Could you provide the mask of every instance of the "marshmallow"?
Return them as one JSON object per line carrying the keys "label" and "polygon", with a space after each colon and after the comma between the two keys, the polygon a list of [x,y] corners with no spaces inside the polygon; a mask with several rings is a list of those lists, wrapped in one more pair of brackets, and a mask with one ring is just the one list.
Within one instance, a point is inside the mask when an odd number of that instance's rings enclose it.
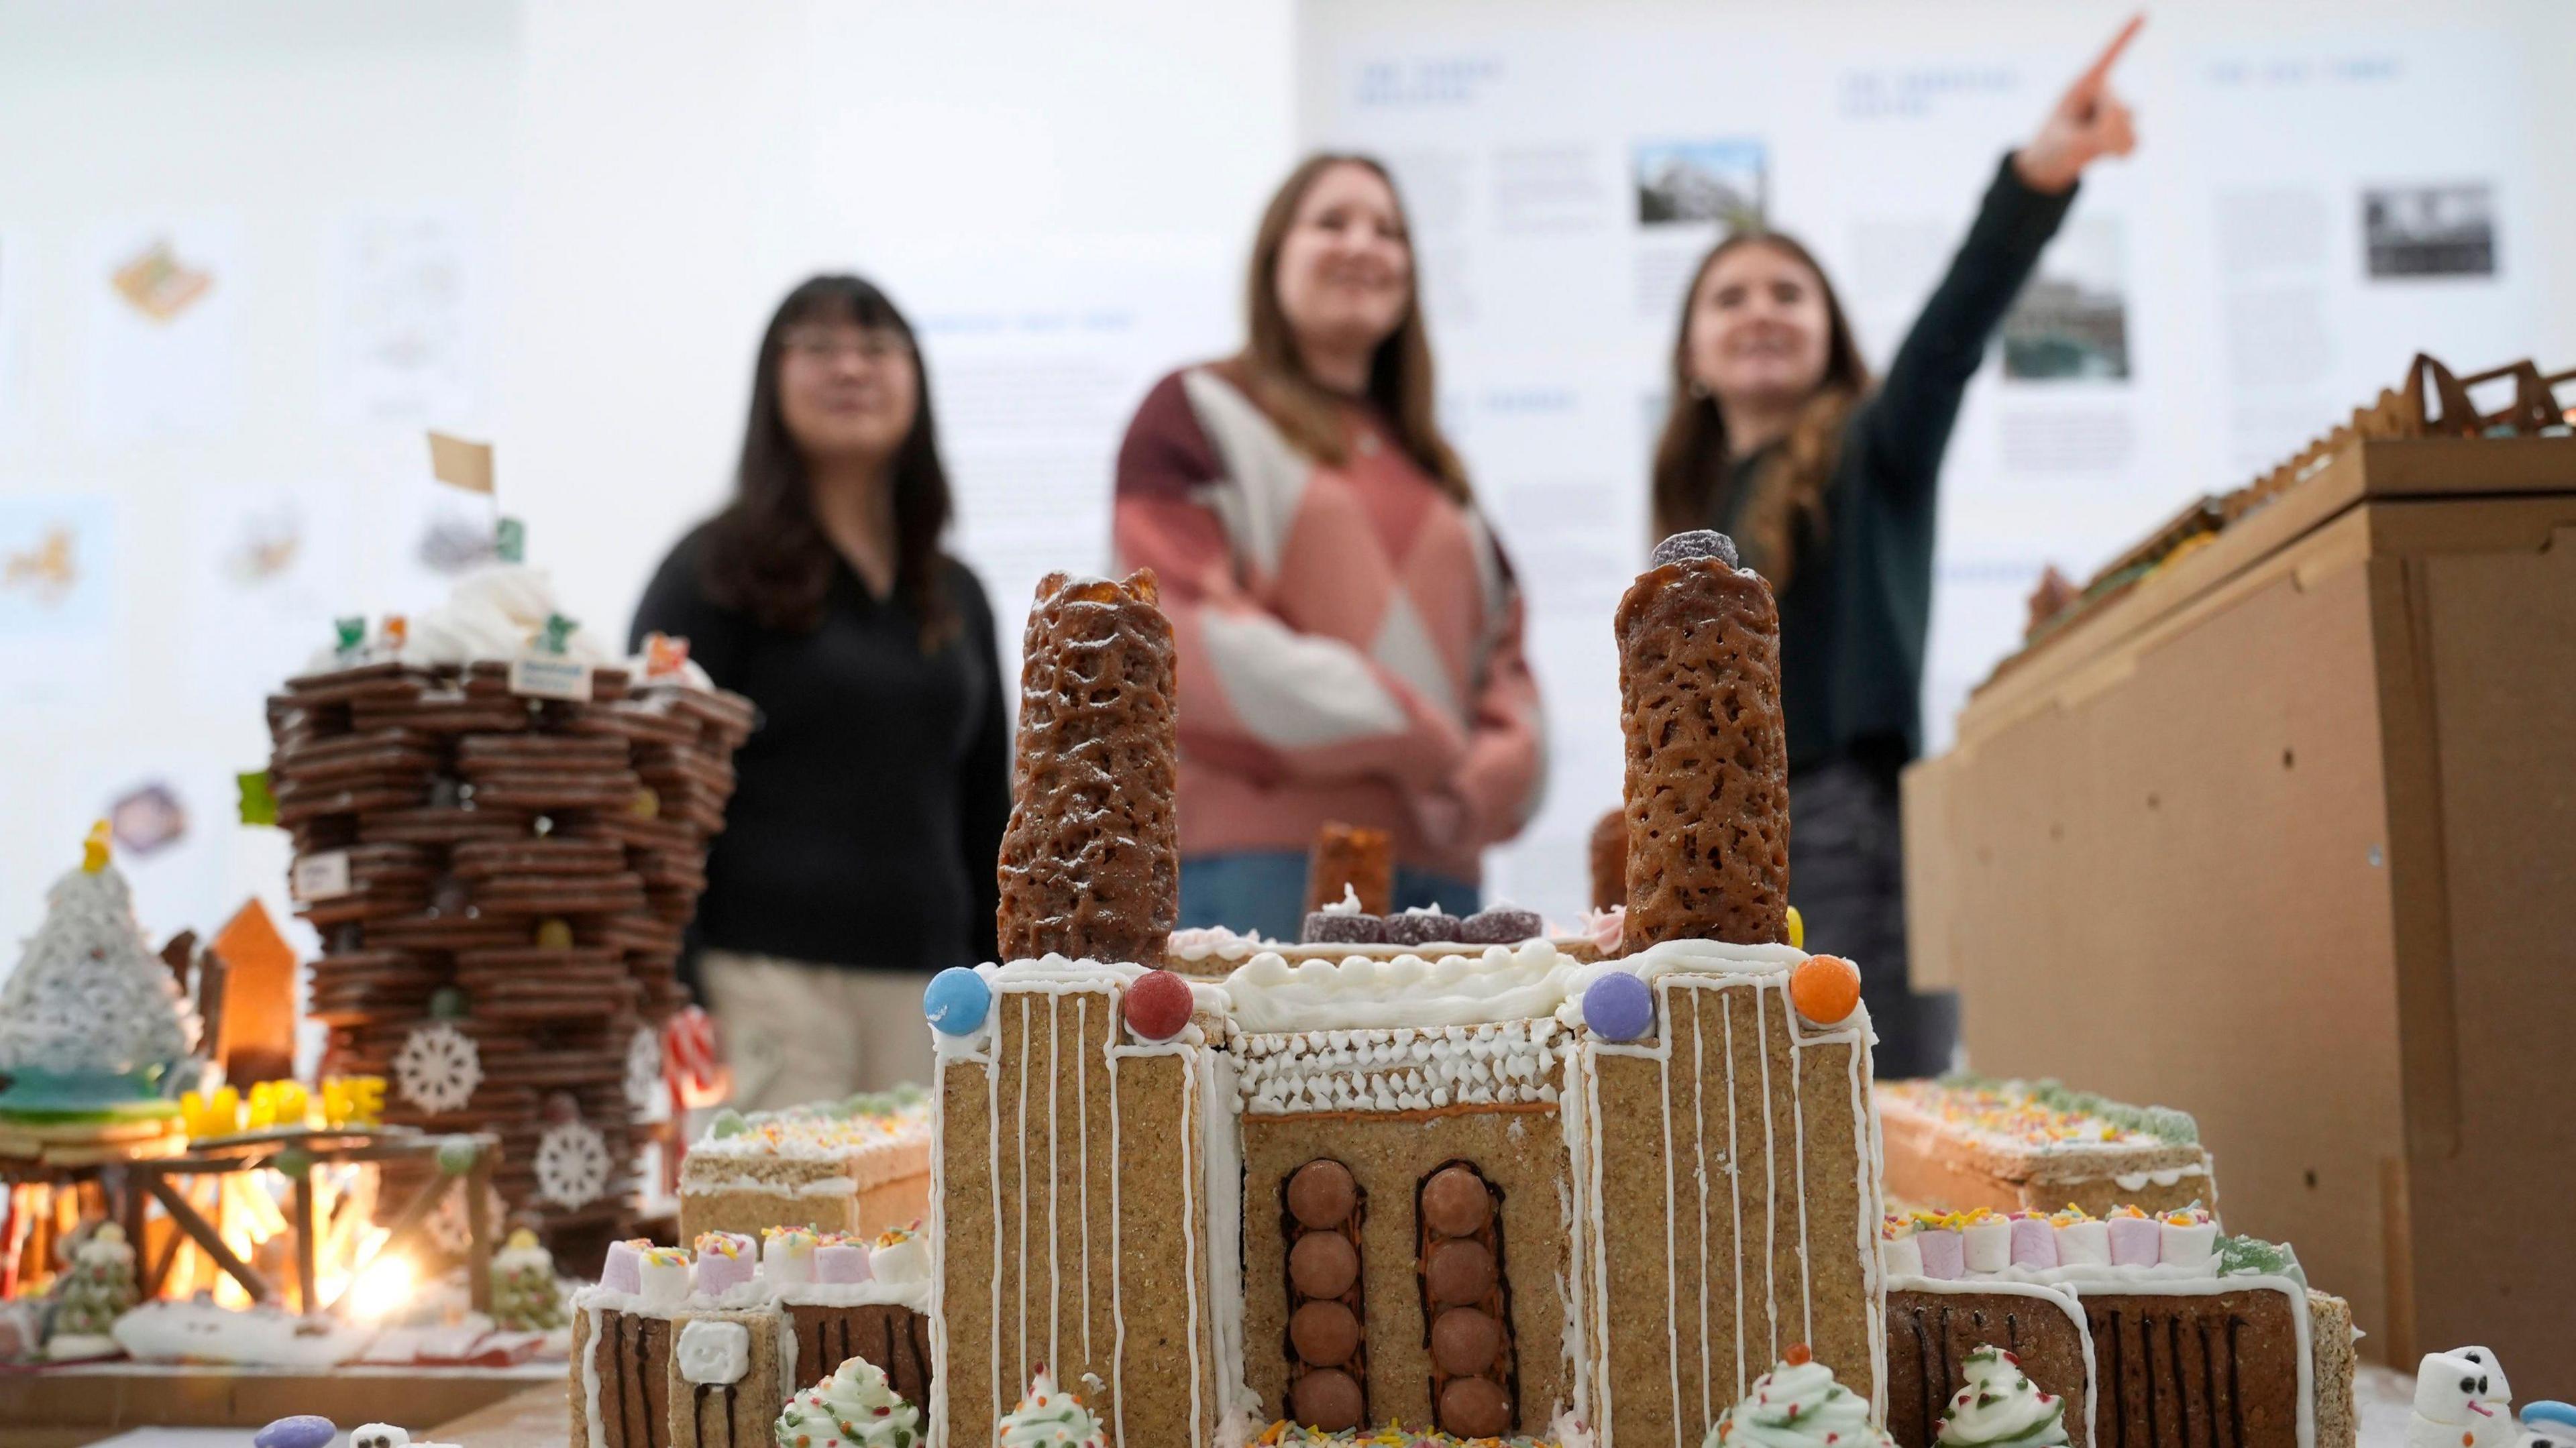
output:
{"label": "marshmallow", "polygon": [[2097,1219],[2069,1223],[2056,1228],[2058,1261],[2063,1266],[2091,1266],[2108,1265],[2111,1261],[2111,1250],[2108,1224]]}
{"label": "marshmallow", "polygon": [[1964,1243],[1961,1233],[1952,1229],[1932,1229],[1919,1232],[1916,1237],[1922,1260],[1923,1276],[1937,1280],[1953,1280],[1962,1276],[1964,1271]]}
{"label": "marshmallow", "polygon": [[1971,1223],[1963,1231],[1964,1267],[1969,1273],[1992,1273],[2001,1271],[2010,1260],[2011,1224],[2008,1219],[1992,1218]]}
{"label": "marshmallow", "polygon": [[1924,1260],[1920,1244],[1912,1234],[1881,1241],[1881,1255],[1884,1274],[1890,1276],[1924,1276]]}
{"label": "marshmallow", "polygon": [[720,1295],[752,1279],[758,1256],[758,1246],[750,1237],[733,1233],[709,1232],[700,1235],[697,1241],[697,1291],[710,1295]]}
{"label": "marshmallow", "polygon": [[692,1279],[691,1264],[687,1255],[675,1249],[657,1249],[642,1252],[639,1266],[640,1294],[647,1306],[669,1307],[681,1305],[689,1296]]}
{"label": "marshmallow", "polygon": [[928,1282],[930,1277],[930,1256],[926,1238],[916,1232],[876,1248],[872,1254],[871,1266],[874,1279],[891,1284],[906,1285]]}
{"label": "marshmallow", "polygon": [[783,1286],[803,1285],[813,1280],[817,1238],[811,1230],[799,1227],[769,1228],[762,1251],[762,1275],[774,1285]]}
{"label": "marshmallow", "polygon": [[639,1293],[641,1289],[639,1274],[640,1252],[651,1243],[646,1239],[626,1239],[610,1243],[602,1271],[601,1286],[606,1291],[631,1295]]}
{"label": "marshmallow", "polygon": [[2149,1217],[2116,1217],[2107,1222],[2111,1264],[2117,1266],[2155,1266],[2161,1255],[2161,1225]]}
{"label": "marshmallow", "polygon": [[2010,1221],[2010,1261],[2015,1266],[2033,1269],[2056,1268],[2060,1263],[2056,1230],[2045,1217],[2021,1216]]}
{"label": "marshmallow", "polygon": [[2183,1224],[2161,1223],[2160,1261],[2163,1265],[2205,1269],[2214,1264],[2217,1227],[2214,1222]]}
{"label": "marshmallow", "polygon": [[826,1284],[851,1284],[867,1282],[872,1278],[869,1249],[859,1244],[834,1243],[820,1246],[814,1252],[812,1261],[814,1281]]}

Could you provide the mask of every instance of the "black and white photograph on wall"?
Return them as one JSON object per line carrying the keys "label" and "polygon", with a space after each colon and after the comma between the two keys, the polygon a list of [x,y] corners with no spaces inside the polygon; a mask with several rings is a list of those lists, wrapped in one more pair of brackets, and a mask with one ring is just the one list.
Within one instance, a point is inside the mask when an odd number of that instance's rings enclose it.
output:
{"label": "black and white photograph on wall", "polygon": [[2123,273],[2121,224],[2116,218],[2083,218],[2068,224],[2043,255],[2036,271],[2000,327],[2004,376],[2017,381],[2126,381],[2130,375],[2127,292]]}
{"label": "black and white photograph on wall", "polygon": [[1638,142],[1631,147],[1639,224],[1714,223],[1727,230],[1759,226],[1764,219],[1768,155],[1763,141],[1750,138]]}
{"label": "black and white photograph on wall", "polygon": [[2495,275],[2496,268],[2493,188],[2485,182],[2376,186],[2364,190],[2362,207],[2367,273],[2373,279]]}

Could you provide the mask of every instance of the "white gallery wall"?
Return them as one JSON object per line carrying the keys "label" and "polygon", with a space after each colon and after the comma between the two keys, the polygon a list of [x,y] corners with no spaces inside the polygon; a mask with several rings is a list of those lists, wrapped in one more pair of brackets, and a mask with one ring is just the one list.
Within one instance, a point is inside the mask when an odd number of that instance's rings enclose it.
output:
{"label": "white gallery wall", "polygon": [[[159,787],[186,811],[186,831],[152,853],[125,855],[148,930],[211,928],[254,891],[283,912],[283,836],[233,824],[233,773],[265,763],[262,695],[328,639],[334,615],[418,608],[440,596],[456,549],[489,532],[492,507],[429,482],[421,431],[433,424],[496,440],[500,496],[575,615],[620,631],[662,551],[722,500],[760,329],[781,293],[815,269],[859,269],[881,280],[922,326],[964,519],[959,539],[1011,624],[1045,566],[1106,567],[1109,465],[1126,412],[1160,371],[1233,345],[1237,266],[1259,206],[1294,154],[1288,3],[910,6],[789,0],[387,4],[339,0],[0,4],[0,560],[0,916],[0,975],[89,825],[117,799]],[[164,325],[141,327],[110,274],[166,238],[179,280],[213,278]]]}
{"label": "white gallery wall", "polygon": [[[1562,911],[1582,884],[1590,828],[1621,789],[1611,608],[1647,547],[1646,477],[1684,286],[1731,213],[1746,208],[1806,241],[1837,282],[1871,366],[1882,369],[1951,257],[1999,163],[2138,6],[2121,0],[1715,5],[1676,0],[1317,0],[1301,9],[1300,122],[1311,141],[1383,154],[1412,203],[1448,423],[1529,584],[1534,662],[1552,707],[1552,794],[1529,832],[1490,861],[1489,878],[1521,900]],[[2139,152],[2094,169],[1965,403],[1944,475],[1924,713],[1928,748],[1940,748],[1962,699],[2019,640],[2028,590],[2051,560],[2079,578],[2196,498],[2239,487],[2402,377],[2419,348],[2466,372],[2526,357],[2576,363],[2576,219],[2561,158],[2576,124],[2564,79],[2576,57],[2576,8],[2479,0],[2433,11],[2380,3],[2157,3],[2115,81],[2138,111]]]}
{"label": "white gallery wall", "polygon": [[[1109,464],[1128,407],[1160,371],[1234,345],[1241,257],[1258,206],[1304,144],[1348,140],[1391,152],[1412,185],[1448,412],[1541,605],[1540,664],[1556,727],[1555,791],[1539,830],[1494,861],[1501,888],[1550,910],[1573,903],[1577,833],[1608,802],[1616,767],[1601,620],[1641,545],[1642,447],[1671,270],[1706,234],[1627,223],[1629,141],[1763,140],[1779,219],[1812,234],[1850,290],[1874,355],[1884,357],[1996,156],[2118,13],[2103,5],[1259,0],[956,4],[639,0],[0,1],[0,973],[89,823],[121,798],[167,842],[127,857],[148,928],[211,927],[254,891],[282,908],[283,840],[232,824],[231,775],[264,762],[263,694],[327,638],[333,615],[420,608],[490,527],[491,507],[428,482],[420,432],[439,425],[497,442],[501,498],[576,615],[618,631],[662,550],[721,499],[758,331],[779,294],[814,269],[861,269],[883,281],[920,324],[964,516],[958,542],[993,591],[1008,644],[1037,573],[1105,561]],[[2247,456],[2326,422],[2390,369],[2360,347],[2257,419],[2239,422],[2206,389],[2228,346],[2203,237],[2213,179],[2185,166],[2295,142],[2314,98],[2274,97],[2192,119],[2208,47],[2351,37],[2477,83],[2430,117],[2388,107],[2389,144],[2439,146],[2444,167],[2391,162],[2394,184],[2466,171],[2493,178],[2507,319],[2465,287],[2389,317],[2386,333],[2477,365],[2501,338],[2548,358],[2576,358],[2575,227],[2576,187],[2534,177],[2576,129],[2576,9],[2550,0],[2477,0],[2432,29],[2397,5],[2259,6],[2260,26],[2214,5],[2162,6],[2131,70],[2151,150],[2078,213],[2117,218],[2134,366],[2120,397],[2089,383],[2026,399],[2042,415],[2119,411],[2131,452],[2116,476],[2043,489],[2003,478],[2004,396],[1984,382],[1954,458],[1934,714],[1990,660],[2027,567],[2044,555],[2082,566],[2191,495],[2240,482]],[[1502,54],[1508,107],[1405,107],[1408,64]],[[1907,86],[1941,118],[1911,140],[1848,115],[1852,84]],[[1523,234],[1494,232],[1504,192]],[[1977,551],[1990,523],[2015,542]]]}

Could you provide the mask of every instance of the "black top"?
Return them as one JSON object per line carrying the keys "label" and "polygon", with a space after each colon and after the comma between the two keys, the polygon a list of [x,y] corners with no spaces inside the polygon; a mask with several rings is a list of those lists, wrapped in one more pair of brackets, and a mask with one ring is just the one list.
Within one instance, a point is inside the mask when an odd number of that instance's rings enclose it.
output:
{"label": "black top", "polygon": [[[2006,158],[1970,231],[1876,390],[1853,410],[1825,498],[1825,533],[1821,541],[1801,530],[1789,587],[1780,597],[1783,706],[1793,771],[1841,756],[1857,757],[1890,775],[1921,749],[1920,693],[1930,601],[1939,468],[1966,385],[1983,360],[1987,343],[2064,216],[2073,196],[2040,193],[2022,182]],[[1753,473],[1773,450],[1767,447],[1736,461],[1712,508],[1711,526],[1733,534]]]}
{"label": "black top", "polygon": [[693,934],[698,945],[846,966],[927,971],[995,957],[996,861],[1008,814],[1009,721],[989,603],[970,569],[943,556],[944,588],[961,628],[933,654],[920,650],[921,620],[908,602],[875,599],[847,563],[836,559],[821,626],[806,635],[771,630],[708,600],[699,576],[707,529],[684,537],[658,570],[638,608],[632,634],[657,631],[690,639],[690,654],[720,686],[746,695],[760,708],[761,724],[734,758],[739,782],[712,845]]}

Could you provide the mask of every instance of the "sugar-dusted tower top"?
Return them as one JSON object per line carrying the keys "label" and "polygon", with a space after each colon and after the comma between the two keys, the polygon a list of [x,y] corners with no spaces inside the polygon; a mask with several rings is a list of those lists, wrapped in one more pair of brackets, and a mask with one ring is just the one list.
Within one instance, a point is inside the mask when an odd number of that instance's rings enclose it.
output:
{"label": "sugar-dusted tower top", "polygon": [[1035,959],[1046,955],[1159,965],[1177,914],[1175,643],[1151,570],[1139,570],[1121,582],[1051,573],[1040,583],[1025,634],[1012,814],[1000,849],[998,935],[1003,960]]}
{"label": "sugar-dusted tower top", "polygon": [[1733,542],[1721,533],[1697,531],[1667,537],[1624,596],[1614,617],[1620,664],[1627,828],[1626,939],[1631,950],[1670,940],[1700,938],[1743,945],[1786,941],[1789,829],[1786,736],[1781,708],[1778,612],[1770,587],[1751,570],[1738,567]]}

